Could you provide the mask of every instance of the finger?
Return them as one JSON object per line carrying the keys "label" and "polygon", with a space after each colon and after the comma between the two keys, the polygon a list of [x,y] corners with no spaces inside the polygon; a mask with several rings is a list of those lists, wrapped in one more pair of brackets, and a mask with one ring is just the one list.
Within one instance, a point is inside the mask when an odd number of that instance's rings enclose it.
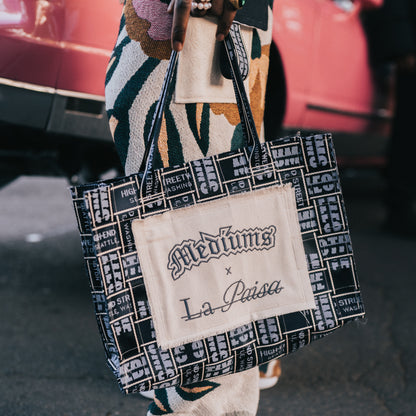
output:
{"label": "finger", "polygon": [[186,31],[190,15],[191,10],[191,6],[192,0],[176,0],[175,2],[173,14],[172,33],[172,38],[171,40],[173,49],[178,52],[182,50],[184,41],[185,41]]}
{"label": "finger", "polygon": [[175,1],[176,0],[171,0],[168,6],[167,11],[170,14],[174,13],[173,12],[173,8]]}
{"label": "finger", "polygon": [[229,32],[237,11],[234,8],[227,0],[224,1],[222,16],[220,16],[217,28],[216,37],[217,41],[223,41],[225,37]]}
{"label": "finger", "polygon": [[226,0],[213,0],[212,2],[212,6],[209,12],[210,15],[221,16],[223,13],[224,8],[224,4]]}

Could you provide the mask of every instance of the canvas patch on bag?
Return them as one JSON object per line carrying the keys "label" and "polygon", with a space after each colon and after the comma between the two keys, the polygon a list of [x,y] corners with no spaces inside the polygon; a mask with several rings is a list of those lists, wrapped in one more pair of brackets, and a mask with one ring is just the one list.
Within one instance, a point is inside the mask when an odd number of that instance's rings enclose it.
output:
{"label": "canvas patch on bag", "polygon": [[294,188],[290,185],[271,187],[251,192],[234,195],[179,210],[175,210],[131,222],[154,323],[158,345],[163,348],[171,348],[234,329],[251,321],[316,308],[308,272],[297,214]]}
{"label": "canvas patch on bag", "polygon": [[[174,99],[176,103],[236,103],[236,99],[232,81],[227,79],[222,76],[220,66],[220,52],[219,43],[215,41],[215,36],[217,28],[217,24],[216,19],[208,18],[203,19],[190,19],[187,28],[187,42],[184,43],[184,48],[179,59]],[[253,29],[245,27],[240,29],[243,41],[246,47],[252,45]],[[249,85],[248,77],[244,84],[248,91]],[[246,51],[251,54],[251,48]]]}

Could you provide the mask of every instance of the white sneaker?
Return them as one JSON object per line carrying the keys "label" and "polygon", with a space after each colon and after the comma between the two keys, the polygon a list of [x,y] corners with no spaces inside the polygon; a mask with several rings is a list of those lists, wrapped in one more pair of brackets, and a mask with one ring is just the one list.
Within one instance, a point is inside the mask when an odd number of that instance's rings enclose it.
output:
{"label": "white sneaker", "polygon": [[155,396],[154,390],[149,390],[147,391],[138,392],[141,393],[139,394],[146,398],[150,400],[153,400]]}
{"label": "white sneaker", "polygon": [[259,389],[262,390],[270,388],[277,384],[279,378],[277,377],[262,377],[264,378],[259,378]]}
{"label": "white sneaker", "polygon": [[280,360],[276,359],[266,364],[267,368],[266,372],[262,371],[263,366],[260,366],[259,375],[259,389],[261,390],[270,388],[277,384],[282,371],[281,366]]}

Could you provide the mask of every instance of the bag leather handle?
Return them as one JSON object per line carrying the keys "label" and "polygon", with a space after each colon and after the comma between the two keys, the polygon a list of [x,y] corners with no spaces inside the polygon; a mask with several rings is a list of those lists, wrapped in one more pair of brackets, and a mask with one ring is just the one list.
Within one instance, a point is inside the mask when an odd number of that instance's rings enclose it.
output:
{"label": "bag leather handle", "polygon": [[241,74],[236,51],[232,35],[237,36],[236,31],[233,24],[229,34],[224,41],[224,45],[230,68],[237,103],[240,115],[240,119],[242,124],[243,130],[248,146],[260,146],[260,143],[255,124],[250,105],[246,92],[242,75]]}
{"label": "bag leather handle", "polygon": [[162,90],[153,115],[152,122],[142,161],[139,172],[145,172],[152,168],[154,153],[154,149],[158,139],[167,102],[167,97],[171,86],[174,73],[176,69],[179,54],[173,49],[172,51],[167,70],[162,86]]}
{"label": "bag leather handle", "polygon": [[[258,165],[260,160],[261,147],[250,105],[248,99],[245,89],[244,82],[239,68],[239,64],[233,40],[231,34],[228,34],[223,43],[230,68],[233,84],[241,121],[244,136],[248,146],[252,146],[251,160],[254,154],[255,165]],[[141,189],[147,179],[148,175],[153,169],[154,154],[160,132],[163,117],[167,103],[167,99],[172,84],[173,76],[175,72],[179,55],[177,51],[172,51],[167,70],[163,83],[161,93],[152,119],[152,123],[139,172],[143,172],[142,183]],[[233,34],[235,36],[235,31],[240,29],[232,28]]]}

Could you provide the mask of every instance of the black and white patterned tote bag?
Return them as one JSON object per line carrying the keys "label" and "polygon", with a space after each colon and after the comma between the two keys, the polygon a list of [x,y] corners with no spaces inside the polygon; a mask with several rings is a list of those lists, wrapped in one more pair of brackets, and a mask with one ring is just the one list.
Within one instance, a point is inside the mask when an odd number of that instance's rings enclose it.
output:
{"label": "black and white patterned tote bag", "polygon": [[231,38],[227,37],[225,43],[244,132],[248,142],[247,147],[168,168],[153,169],[152,162],[167,94],[178,57],[173,53],[153,122],[142,167],[137,174],[108,181],[71,188],[96,315],[108,360],[122,390],[127,393],[176,385],[184,385],[249,369],[288,354],[332,332],[346,323],[365,317],[357,276],[333,146],[330,134],[278,139],[261,144],[257,136]]}

